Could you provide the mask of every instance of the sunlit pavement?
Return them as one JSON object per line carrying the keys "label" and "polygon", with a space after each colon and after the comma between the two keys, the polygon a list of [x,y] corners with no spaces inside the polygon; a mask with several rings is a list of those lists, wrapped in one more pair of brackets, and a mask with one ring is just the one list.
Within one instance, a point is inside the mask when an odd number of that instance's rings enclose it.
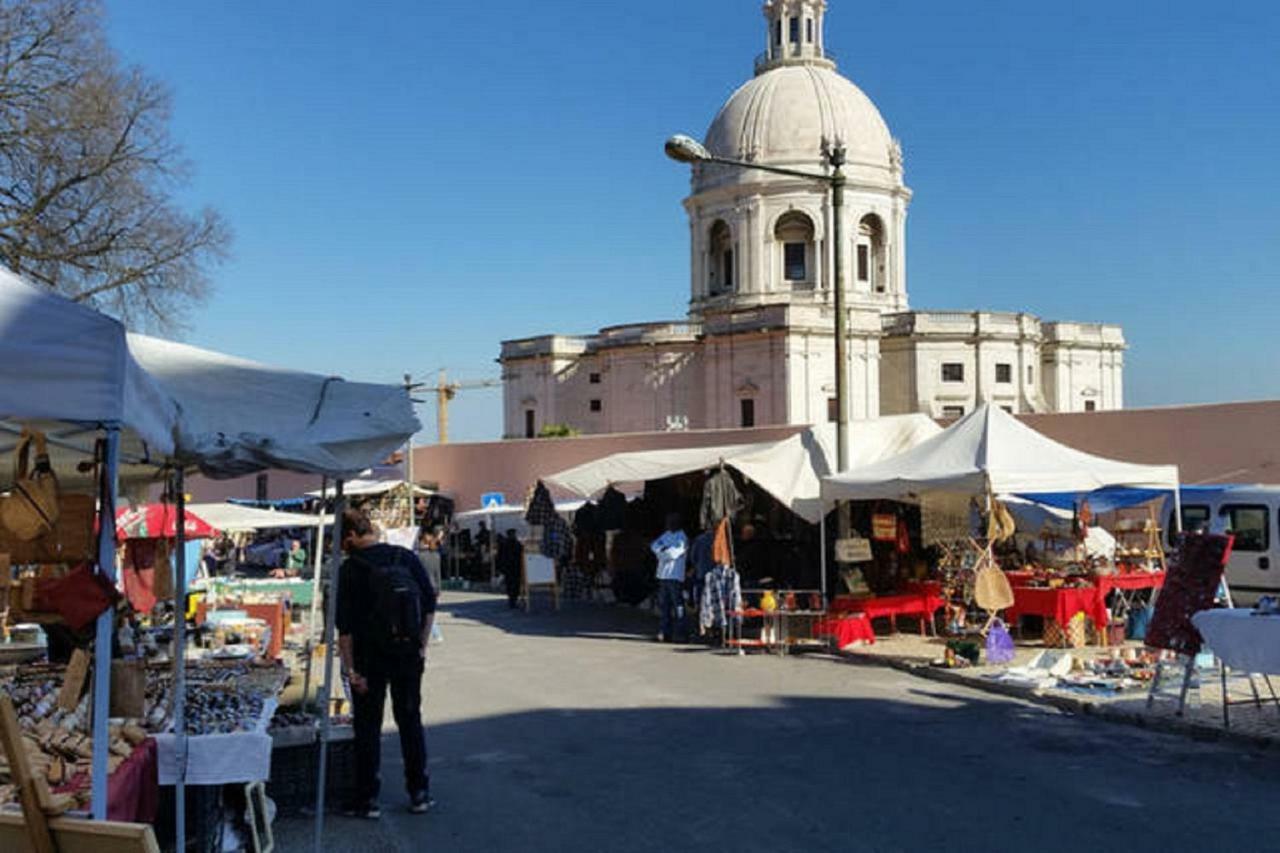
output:
{"label": "sunlit pavement", "polygon": [[[623,608],[581,606],[512,613],[498,596],[446,594],[441,620],[446,642],[433,650],[426,678],[428,734],[436,809],[422,818],[407,814],[394,730],[385,739],[383,819],[376,823],[330,817],[323,849],[334,851],[510,851],[909,850],[1264,849],[1279,829],[1280,763],[1275,755],[1103,723],[882,669],[826,658],[737,657],[696,647],[654,644],[652,616]],[[295,819],[276,826],[279,850],[310,850],[312,821]]]}

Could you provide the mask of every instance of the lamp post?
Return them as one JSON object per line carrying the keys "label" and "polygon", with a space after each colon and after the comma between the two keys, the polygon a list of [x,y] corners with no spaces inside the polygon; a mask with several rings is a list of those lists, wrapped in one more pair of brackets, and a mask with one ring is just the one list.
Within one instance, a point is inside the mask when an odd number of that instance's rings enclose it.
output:
{"label": "lamp post", "polygon": [[843,172],[846,156],[845,147],[838,145],[827,152],[825,158],[832,171],[825,174],[765,165],[715,156],[704,146],[687,135],[674,135],[665,143],[665,153],[673,160],[686,164],[711,163],[813,180],[830,186],[832,194],[835,281],[834,294],[835,330],[835,373],[837,420],[837,453],[836,466],[838,473],[848,470],[848,431],[849,395],[847,385],[847,320],[844,305],[845,274],[844,265],[843,212],[846,177]]}

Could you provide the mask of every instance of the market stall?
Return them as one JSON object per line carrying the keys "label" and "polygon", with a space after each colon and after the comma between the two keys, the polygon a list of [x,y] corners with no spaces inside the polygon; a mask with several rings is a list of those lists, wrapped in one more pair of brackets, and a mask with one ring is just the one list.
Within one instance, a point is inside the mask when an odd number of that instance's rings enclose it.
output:
{"label": "market stall", "polygon": [[[347,383],[339,379],[278,370],[202,350],[126,333],[117,322],[0,272],[0,436],[0,454],[11,454],[36,443],[30,477],[25,469],[5,487],[26,499],[45,526],[32,536],[19,531],[5,501],[2,526],[11,537],[0,541],[4,599],[11,605],[17,588],[21,607],[47,605],[66,625],[81,624],[94,632],[91,697],[80,699],[86,714],[63,713],[53,748],[91,754],[89,784],[78,791],[96,819],[107,818],[110,778],[125,762],[111,759],[119,737],[109,725],[115,615],[113,607],[116,498],[119,487],[146,481],[167,468],[176,481],[177,559],[174,596],[181,601],[185,585],[183,475],[190,468],[218,477],[276,468],[343,477],[370,466],[398,447],[418,426],[403,388]],[[177,618],[172,629],[173,666],[172,719],[186,720],[185,619]],[[183,769],[176,776],[178,842],[184,847]],[[175,753],[186,754],[186,726],[175,726]],[[84,656],[75,672],[76,689],[83,691],[89,664]],[[43,722],[28,714],[32,727]]]}
{"label": "market stall", "polygon": [[[644,598],[643,584],[634,594],[618,588],[620,562],[629,559],[645,567],[649,541],[660,529],[663,515],[678,511],[689,528],[710,537],[718,520],[729,519],[723,557],[702,564],[694,587],[695,605],[712,616],[701,620],[700,629],[720,634],[730,645],[776,647],[803,642],[823,620],[826,583],[816,570],[825,531],[819,479],[829,471],[835,432],[825,426],[812,428],[783,440],[765,443],[620,453],[552,475],[544,481],[555,490],[593,500],[583,511],[587,521],[575,516],[575,534],[598,537],[620,600]],[[942,431],[932,420],[920,414],[853,423],[850,428],[850,450],[856,462],[867,464],[895,455]],[[642,491],[643,501],[623,501],[619,487]],[[754,637],[743,637],[739,630],[745,621]],[[651,573],[640,567],[635,573],[646,582]]]}
{"label": "market stall", "polygon": [[[917,536],[898,534],[904,551],[931,549],[933,581],[942,582],[948,595],[966,598],[956,603],[957,613],[973,608],[974,577],[993,567],[1010,570],[1003,581],[1008,599],[983,610],[1004,610],[1013,620],[1026,613],[1045,616],[1061,629],[1083,612],[1104,635],[1110,621],[1106,600],[1114,591],[1158,587],[1164,577],[1155,564],[1164,557],[1150,552],[1150,543],[1160,532],[1145,520],[1137,530],[1144,537],[1142,549],[1115,549],[1112,559],[1099,559],[1089,553],[1084,535],[1090,527],[1088,497],[1098,489],[1119,487],[1177,494],[1178,480],[1176,467],[1136,465],[1094,456],[1063,446],[1030,429],[997,406],[983,405],[942,433],[893,458],[823,479],[822,497],[827,502],[858,501],[910,507],[919,517]],[[1037,531],[1037,548],[999,548],[997,542],[1013,542],[1017,524],[1001,499],[1013,495],[1032,500],[1041,493],[1074,495],[1070,536],[1047,530]],[[876,597],[851,604],[849,609],[876,610]],[[1050,559],[1064,549],[1067,554],[1065,565]],[[877,538],[875,530],[866,530],[864,539]],[[890,597],[891,611],[899,603]]]}

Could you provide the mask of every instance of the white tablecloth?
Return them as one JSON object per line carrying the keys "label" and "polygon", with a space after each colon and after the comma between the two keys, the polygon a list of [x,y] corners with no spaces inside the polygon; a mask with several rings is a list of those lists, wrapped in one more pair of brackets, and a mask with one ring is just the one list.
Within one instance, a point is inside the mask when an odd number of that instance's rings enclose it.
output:
{"label": "white tablecloth", "polygon": [[1241,672],[1280,675],[1280,616],[1260,616],[1247,609],[1220,609],[1203,611],[1194,615],[1192,621],[1210,649],[1230,668]]}
{"label": "white tablecloth", "polygon": [[[278,703],[273,699],[265,703],[263,714],[254,731],[226,734],[188,736],[186,784],[196,786],[209,786],[266,781],[270,778],[271,755],[273,742],[267,730]],[[179,763],[176,752],[176,736],[171,733],[156,735],[159,785],[175,785],[178,779]]]}

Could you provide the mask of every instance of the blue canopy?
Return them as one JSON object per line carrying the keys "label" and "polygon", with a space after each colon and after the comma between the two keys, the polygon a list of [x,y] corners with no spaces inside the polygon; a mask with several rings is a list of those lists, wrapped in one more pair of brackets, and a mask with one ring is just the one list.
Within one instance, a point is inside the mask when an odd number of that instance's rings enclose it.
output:
{"label": "blue canopy", "polygon": [[[1017,494],[1020,498],[1043,505],[1070,510],[1083,500],[1088,500],[1091,510],[1096,514],[1141,504],[1170,495],[1167,490],[1146,489],[1123,487],[1107,487],[1088,493],[1063,492],[1032,494]],[[1195,496],[1210,497],[1233,487],[1224,484],[1205,486],[1182,486],[1180,490],[1184,500]]]}

